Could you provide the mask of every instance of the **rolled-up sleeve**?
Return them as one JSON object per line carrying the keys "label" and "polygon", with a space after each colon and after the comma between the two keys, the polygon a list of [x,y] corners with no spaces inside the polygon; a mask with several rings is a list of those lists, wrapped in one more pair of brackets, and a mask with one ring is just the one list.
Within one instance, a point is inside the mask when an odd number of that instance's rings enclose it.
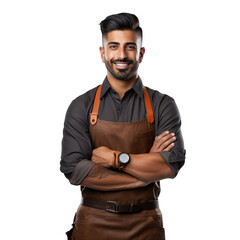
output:
{"label": "rolled-up sleeve", "polygon": [[70,181],[74,185],[80,185],[83,180],[95,164],[95,163],[90,160],[92,153],[92,148],[89,130],[89,126],[88,115],[84,106],[79,98],[72,101],[67,111],[64,123],[63,135],[62,144],[62,149],[60,165],[60,169]]}
{"label": "rolled-up sleeve", "polygon": [[159,152],[162,157],[168,165],[174,172],[176,176],[179,171],[184,164],[185,162],[185,155],[186,151],[184,148],[184,143],[181,131],[181,119],[179,111],[174,99],[166,95],[159,109],[158,123],[157,134],[158,135],[165,131],[168,131],[172,133],[175,133],[176,139],[174,147],[169,151],[161,152]]}

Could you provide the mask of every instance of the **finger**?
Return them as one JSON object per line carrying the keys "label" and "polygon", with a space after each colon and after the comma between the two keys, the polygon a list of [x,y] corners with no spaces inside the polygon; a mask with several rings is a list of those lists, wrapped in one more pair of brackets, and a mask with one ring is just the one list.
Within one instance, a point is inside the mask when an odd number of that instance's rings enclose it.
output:
{"label": "finger", "polygon": [[153,143],[152,147],[150,148],[153,149],[158,148],[159,143],[158,142],[156,139]]}
{"label": "finger", "polygon": [[163,143],[172,138],[175,134],[173,133],[169,133],[169,131],[166,131],[156,137],[155,138],[154,142],[153,143],[152,147],[150,151],[151,152],[163,151],[163,149],[167,147],[172,141],[169,141],[167,144],[163,145]]}
{"label": "finger", "polygon": [[169,134],[169,131],[166,131],[164,132],[159,135],[155,137],[155,140],[158,140],[165,136]]}
{"label": "finger", "polygon": [[94,155],[92,155],[91,159],[94,163],[96,158]]}
{"label": "finger", "polygon": [[160,142],[158,148],[159,151],[162,151],[172,143],[176,140],[176,137],[172,137],[167,140],[163,142]]}
{"label": "finger", "polygon": [[172,137],[174,136],[170,134],[170,133],[162,137],[158,136],[159,137],[155,138],[155,144],[157,144],[159,146],[164,142],[171,138]]}
{"label": "finger", "polygon": [[157,152],[158,152],[158,147],[156,146],[152,146],[151,150],[150,148],[150,153]]}
{"label": "finger", "polygon": [[168,151],[169,151],[176,145],[174,143],[170,143],[172,144],[168,145],[168,147],[163,150],[163,152]]}
{"label": "finger", "polygon": [[172,143],[175,141],[176,141],[176,137],[171,137],[171,138],[164,142],[160,144],[158,144],[160,143],[156,141],[153,145],[150,151],[151,152],[157,152],[161,151],[160,152],[164,150],[166,148]]}
{"label": "finger", "polygon": [[155,140],[158,145],[159,146],[160,146],[165,142],[175,136],[175,134],[174,133],[170,133],[160,138],[158,138]]}
{"label": "finger", "polygon": [[164,149],[168,146],[175,141],[176,141],[176,137],[171,137],[171,138],[162,143],[161,147],[163,148],[161,149]]}

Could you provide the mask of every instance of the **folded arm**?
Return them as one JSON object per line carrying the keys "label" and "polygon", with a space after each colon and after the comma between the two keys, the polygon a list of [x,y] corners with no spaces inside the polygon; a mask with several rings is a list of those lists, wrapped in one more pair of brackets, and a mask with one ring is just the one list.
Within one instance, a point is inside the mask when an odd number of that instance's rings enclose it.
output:
{"label": "folded arm", "polygon": [[[124,170],[124,171],[141,180],[149,182],[160,180],[166,178],[174,178],[177,174],[180,169],[184,164],[185,160],[185,152],[183,140],[181,132],[181,120],[179,112],[174,100],[171,98],[166,96],[162,102],[158,107],[158,114],[155,119],[157,124],[156,130],[157,136],[149,153],[143,154],[130,154],[130,162]],[[107,167],[112,166],[111,158],[113,151],[109,149],[108,150],[103,148],[95,149],[93,152],[92,160],[103,165],[101,166]]]}
{"label": "folded arm", "polygon": [[[159,153],[150,153],[146,154],[140,154],[136,155],[130,154],[130,158],[131,160],[130,162],[124,170],[126,172],[144,181],[148,181],[152,182],[168,178],[173,178],[174,174],[170,167],[168,166]],[[145,163],[148,162],[148,164]]]}
{"label": "folded arm", "polygon": [[[152,182],[160,180],[166,178],[170,178],[174,177],[174,173],[158,152],[167,151],[174,147],[174,143],[175,139],[174,134],[167,132],[163,132],[160,136],[156,137],[152,147],[150,153],[142,154],[130,154],[130,162],[127,166],[123,171],[144,182]],[[93,149],[92,161],[93,161],[107,168],[111,168],[113,165],[113,160],[115,151],[105,147],[100,147],[94,150]]]}
{"label": "folded arm", "polygon": [[89,130],[89,120],[87,116],[90,114],[85,110],[88,109],[80,99],[76,99],[71,104],[68,109],[65,119],[64,125],[62,145],[62,153],[60,165],[61,165],[61,170],[73,185],[82,185],[94,189],[107,191],[123,189],[129,189],[147,185],[148,183],[138,179],[132,176],[127,173],[115,171],[104,167],[91,161],[92,153],[92,147]]}
{"label": "folded arm", "polygon": [[81,185],[86,186],[90,188],[105,191],[111,191],[116,190],[129,189],[146,186],[148,183],[130,175],[125,173],[112,170],[104,167],[100,164],[96,164],[88,174],[86,178],[82,181]]}

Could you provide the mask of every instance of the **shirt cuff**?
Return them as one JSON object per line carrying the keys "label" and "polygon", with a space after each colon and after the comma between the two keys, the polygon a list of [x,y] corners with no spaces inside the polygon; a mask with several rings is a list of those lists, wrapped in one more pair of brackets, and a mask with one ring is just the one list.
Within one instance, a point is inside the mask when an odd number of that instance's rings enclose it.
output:
{"label": "shirt cuff", "polygon": [[166,163],[171,169],[174,173],[174,175],[175,177],[178,173],[181,167],[184,165],[185,161],[185,154],[186,152],[184,148],[182,151],[178,150],[179,151],[171,151],[173,152],[168,151],[162,152],[158,152]]}
{"label": "shirt cuff", "polygon": [[173,172],[175,177],[177,173],[175,168],[169,163],[169,160],[171,153],[166,151],[167,152],[158,152],[161,156],[165,162],[170,168]]}
{"label": "shirt cuff", "polygon": [[81,183],[88,174],[92,168],[96,163],[95,163],[91,161],[86,159],[82,159],[76,166],[74,170],[70,179],[69,180],[71,184],[76,185],[80,185]]}

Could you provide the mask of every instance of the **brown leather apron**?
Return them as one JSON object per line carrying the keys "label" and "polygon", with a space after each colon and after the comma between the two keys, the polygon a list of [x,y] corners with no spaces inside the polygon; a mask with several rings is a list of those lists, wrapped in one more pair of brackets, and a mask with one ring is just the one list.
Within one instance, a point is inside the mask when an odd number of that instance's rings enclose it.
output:
{"label": "brown leather apron", "polygon": [[[77,211],[75,225],[72,236],[72,240],[130,240],[134,239],[143,240],[164,240],[165,238],[161,212],[160,209],[144,210],[138,213],[124,213],[126,214],[112,213],[107,211],[80,205]],[[155,138],[155,129],[154,120],[151,102],[146,88],[144,88],[144,97],[147,113],[147,117],[141,121],[133,122],[113,122],[97,119],[97,115],[100,102],[101,85],[98,87],[95,98],[90,121],[90,132],[93,148],[97,148],[101,146],[105,146],[113,150],[135,154],[148,153],[150,150]],[[160,187],[159,182],[155,182],[143,187],[125,190],[111,191],[100,191],[84,187],[81,188],[83,198],[104,202],[110,201],[114,201],[120,204],[137,203],[144,203],[153,200],[157,200],[160,192]]]}

